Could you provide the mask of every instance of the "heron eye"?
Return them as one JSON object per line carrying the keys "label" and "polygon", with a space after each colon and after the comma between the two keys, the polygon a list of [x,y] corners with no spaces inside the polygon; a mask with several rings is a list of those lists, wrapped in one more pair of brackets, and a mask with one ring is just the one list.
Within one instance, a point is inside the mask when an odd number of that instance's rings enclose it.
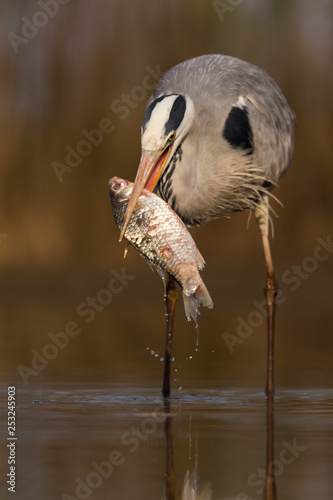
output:
{"label": "heron eye", "polygon": [[168,141],[169,143],[173,142],[176,137],[176,132],[174,132],[169,136]]}

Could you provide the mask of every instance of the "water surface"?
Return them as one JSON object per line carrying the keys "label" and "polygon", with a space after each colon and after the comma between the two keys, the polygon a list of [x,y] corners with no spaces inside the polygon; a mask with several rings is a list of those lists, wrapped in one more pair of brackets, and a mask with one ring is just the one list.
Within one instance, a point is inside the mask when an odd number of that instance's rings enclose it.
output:
{"label": "water surface", "polygon": [[[124,383],[115,385],[104,380],[87,381],[82,373],[69,383],[58,383],[50,378],[36,387],[18,387],[17,402],[18,449],[17,456],[17,497],[27,499],[89,498],[96,499],[169,499],[173,498],[236,499],[277,498],[330,499],[333,492],[333,439],[332,435],[333,393],[332,389],[298,390],[279,390],[269,414],[265,394],[256,388],[236,387],[223,390],[204,388],[202,382],[199,390],[175,390],[167,405],[162,399],[159,389],[148,380],[136,386]],[[274,441],[275,496],[265,496],[267,450],[268,440]],[[198,496],[185,496],[190,491]]]}

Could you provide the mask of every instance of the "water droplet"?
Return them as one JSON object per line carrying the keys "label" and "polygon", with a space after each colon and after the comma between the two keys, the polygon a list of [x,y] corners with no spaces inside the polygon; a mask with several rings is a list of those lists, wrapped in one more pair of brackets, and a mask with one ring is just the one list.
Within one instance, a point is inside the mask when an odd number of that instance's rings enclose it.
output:
{"label": "water droplet", "polygon": [[160,357],[160,360],[161,362],[164,361],[164,357]]}
{"label": "water droplet", "polygon": [[189,359],[192,359],[194,357],[190,356],[189,355]]}
{"label": "water droplet", "polygon": [[151,355],[154,355],[154,352],[156,351],[152,350],[150,352]]}
{"label": "water droplet", "polygon": [[175,358],[174,356],[173,358],[172,356],[171,361],[174,362]]}

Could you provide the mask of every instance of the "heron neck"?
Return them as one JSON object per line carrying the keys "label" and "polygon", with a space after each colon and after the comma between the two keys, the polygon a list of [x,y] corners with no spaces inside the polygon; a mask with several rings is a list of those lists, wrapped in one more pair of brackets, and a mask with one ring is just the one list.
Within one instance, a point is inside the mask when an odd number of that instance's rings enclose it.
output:
{"label": "heron neck", "polygon": [[205,196],[205,187],[201,180],[202,174],[199,169],[200,161],[199,163],[200,148],[198,138],[196,131],[196,127],[193,127],[190,132],[181,144],[182,153],[178,159],[172,180],[173,198],[174,200],[173,205],[179,216],[188,222],[194,220],[196,224],[197,219],[201,218],[201,212],[200,208],[204,202]]}

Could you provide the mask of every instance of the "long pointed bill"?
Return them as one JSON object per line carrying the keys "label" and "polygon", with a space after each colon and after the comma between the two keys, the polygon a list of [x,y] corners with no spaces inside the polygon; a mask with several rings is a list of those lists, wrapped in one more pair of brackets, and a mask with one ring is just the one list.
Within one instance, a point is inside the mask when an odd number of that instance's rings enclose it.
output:
{"label": "long pointed bill", "polygon": [[125,215],[123,226],[121,230],[119,242],[122,239],[129,221],[136,204],[144,188],[153,191],[163,170],[167,160],[169,158],[171,150],[171,145],[162,152],[163,153],[151,151],[143,151],[134,184]]}

